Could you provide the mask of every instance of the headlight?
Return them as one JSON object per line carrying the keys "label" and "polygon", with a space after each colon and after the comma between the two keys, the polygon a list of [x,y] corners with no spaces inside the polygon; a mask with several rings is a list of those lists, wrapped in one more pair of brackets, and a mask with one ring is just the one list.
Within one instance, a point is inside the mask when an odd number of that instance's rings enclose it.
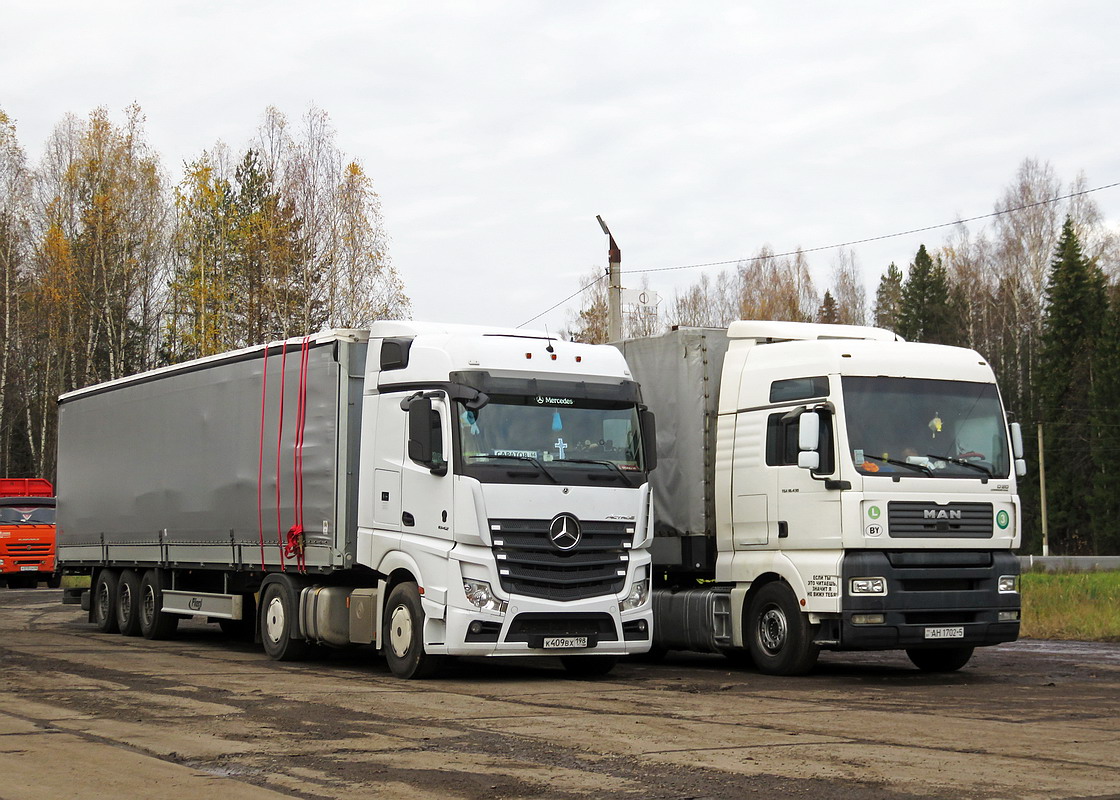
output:
{"label": "headlight", "polygon": [[649,597],[650,581],[648,577],[634,582],[627,597],[619,602],[619,610],[623,612],[636,609],[644,605],[647,601]]}
{"label": "headlight", "polygon": [[1019,581],[1020,579],[1018,575],[1007,575],[998,577],[998,589],[999,593],[1017,593],[1019,590]]}
{"label": "headlight", "polygon": [[1017,611],[998,611],[998,621],[1003,622],[1020,621],[1020,612],[1016,610]]}
{"label": "headlight", "polygon": [[885,579],[880,577],[872,577],[868,578],[852,578],[849,585],[850,594],[858,594],[885,595],[887,592]]}
{"label": "headlight", "polygon": [[489,582],[468,579],[464,579],[463,584],[464,592],[468,601],[480,610],[504,613],[507,606],[506,602],[495,597]]}

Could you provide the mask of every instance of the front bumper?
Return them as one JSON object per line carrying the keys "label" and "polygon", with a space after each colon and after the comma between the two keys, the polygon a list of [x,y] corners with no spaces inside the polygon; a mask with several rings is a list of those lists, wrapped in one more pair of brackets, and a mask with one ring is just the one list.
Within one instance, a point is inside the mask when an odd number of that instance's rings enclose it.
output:
{"label": "front bumper", "polygon": [[[649,603],[637,610],[619,613],[617,600],[613,597],[603,601],[573,604],[571,608],[557,608],[553,605],[527,601],[515,597],[510,602],[510,607],[506,614],[485,613],[474,609],[447,607],[445,617],[445,642],[442,646],[430,643],[425,647],[428,652],[456,655],[500,656],[551,655],[621,655],[645,653],[651,647],[652,607]],[[546,640],[586,638],[587,647],[563,648],[545,647]]]}
{"label": "front bumper", "polygon": [[[845,554],[842,565],[843,585],[843,608],[831,646],[843,650],[861,650],[987,646],[1017,640],[1020,628],[1021,596],[1018,592],[998,592],[998,577],[1006,575],[1019,575],[1020,570],[1017,558],[1008,551],[860,551]],[[887,588],[886,595],[854,595],[850,593],[851,578],[884,577]],[[856,616],[883,615],[882,624],[858,624],[852,620]],[[1013,614],[1016,620],[999,620],[1001,612]]]}

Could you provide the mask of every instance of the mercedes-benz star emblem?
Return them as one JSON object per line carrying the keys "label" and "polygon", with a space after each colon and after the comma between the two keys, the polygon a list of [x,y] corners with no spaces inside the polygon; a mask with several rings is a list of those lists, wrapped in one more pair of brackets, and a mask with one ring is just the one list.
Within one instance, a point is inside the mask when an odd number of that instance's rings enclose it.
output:
{"label": "mercedes-benz star emblem", "polygon": [[578,519],[572,515],[565,512],[556,516],[552,521],[549,527],[549,537],[554,547],[562,551],[570,551],[579,544],[581,537],[581,529]]}

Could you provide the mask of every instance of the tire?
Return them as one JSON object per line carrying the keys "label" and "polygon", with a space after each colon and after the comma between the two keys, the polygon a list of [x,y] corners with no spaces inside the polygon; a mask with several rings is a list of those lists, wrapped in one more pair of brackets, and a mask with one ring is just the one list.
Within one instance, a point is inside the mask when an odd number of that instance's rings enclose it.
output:
{"label": "tire", "polygon": [[60,588],[62,578],[61,573],[56,571],[57,572],[51,574],[47,581],[48,588],[55,589]]}
{"label": "tire", "polygon": [[298,661],[306,658],[309,650],[309,643],[304,639],[296,639],[291,636],[296,626],[298,609],[295,597],[289,586],[280,582],[272,582],[267,585],[262,595],[260,609],[260,630],[263,649],[270,658],[279,661]]}
{"label": "tire", "polygon": [[140,602],[139,617],[141,634],[147,639],[156,640],[173,638],[180,620],[180,616],[162,611],[164,574],[160,570],[152,568],[144,573],[140,586]]}
{"label": "tire", "polygon": [[800,610],[795,595],[787,584],[777,581],[762,586],[751,600],[745,622],[745,637],[750,655],[760,672],[775,675],[800,675],[811,671],[819,654],[819,646],[813,644],[815,628],[809,625],[807,616]]}
{"label": "tire", "polygon": [[118,579],[117,573],[110,569],[102,569],[98,574],[91,598],[91,617],[98,630],[104,633],[119,633],[118,621],[115,611],[117,603]]}
{"label": "tire", "polygon": [[434,677],[442,666],[443,657],[424,653],[423,636],[424,617],[417,583],[410,581],[399,584],[390,592],[384,615],[382,635],[382,649],[392,674],[403,679],[420,679]]}
{"label": "tire", "polygon": [[128,636],[138,636],[140,632],[141,578],[134,569],[124,569],[118,579],[117,599],[114,606],[118,630],[122,634]]}
{"label": "tire", "polygon": [[971,658],[974,651],[974,647],[930,648],[912,648],[906,650],[906,654],[914,665],[923,672],[938,673],[954,672],[965,666]]}
{"label": "tire", "polygon": [[618,657],[610,656],[582,655],[578,656],[562,656],[560,660],[570,678],[592,678],[605,676],[612,671],[618,661]]}

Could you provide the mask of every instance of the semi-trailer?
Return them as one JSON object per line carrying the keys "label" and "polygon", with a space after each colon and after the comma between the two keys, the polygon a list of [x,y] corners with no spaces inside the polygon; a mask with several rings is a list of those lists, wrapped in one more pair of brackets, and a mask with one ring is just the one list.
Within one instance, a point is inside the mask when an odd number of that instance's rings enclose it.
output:
{"label": "semi-trailer", "polygon": [[811,670],[820,650],[903,650],[922,671],[950,671],[966,665],[975,647],[1015,640],[1020,626],[1019,565],[1013,551],[1021,542],[1016,477],[1025,473],[1019,425],[1008,425],[991,366],[974,350],[904,341],[886,329],[769,321],[737,321],[725,329],[681,328],[657,337],[618,343],[657,422],[658,468],[651,476],[656,524],[653,544],[654,652],[677,648],[749,656],[763,673],[796,674]]}
{"label": "semi-trailer", "polygon": [[571,343],[526,331],[408,322],[377,322],[367,331],[332,331],[194,360],[64,394],[59,401],[58,488],[59,560],[66,574],[90,576],[89,618],[101,630],[158,639],[172,636],[183,617],[200,617],[260,641],[271,658],[303,659],[312,645],[372,644],[383,653],[393,673],[403,678],[433,675],[446,656],[558,655],[569,672],[592,675],[610,670],[619,656],[647,651],[651,642],[649,472],[655,464],[652,421],[620,353],[615,348]]}

